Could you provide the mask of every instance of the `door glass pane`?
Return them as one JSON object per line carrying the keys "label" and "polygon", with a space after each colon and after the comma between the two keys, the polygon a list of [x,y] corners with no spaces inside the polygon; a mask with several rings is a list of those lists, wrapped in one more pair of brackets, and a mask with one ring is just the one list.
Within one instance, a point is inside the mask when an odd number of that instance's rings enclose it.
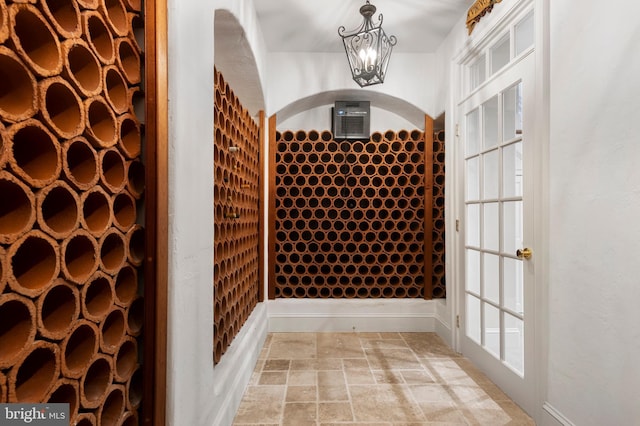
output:
{"label": "door glass pane", "polygon": [[466,201],[476,200],[480,200],[480,187],[479,164],[479,157],[474,157],[467,160],[466,161],[467,187],[466,194]]}
{"label": "door glass pane", "polygon": [[487,253],[483,253],[483,268],[484,266],[483,274],[484,292],[483,296],[487,299],[499,304],[500,267],[499,269],[500,260],[499,256]]}
{"label": "door glass pane", "polygon": [[509,62],[510,58],[509,33],[507,34],[494,45],[491,49],[491,75],[492,75],[499,70]]}
{"label": "door glass pane", "polygon": [[499,251],[499,237],[500,233],[499,226],[499,203],[496,202],[492,203],[485,203],[483,206],[484,210],[483,237],[484,235],[483,248],[489,250]]}
{"label": "door glass pane", "polygon": [[483,103],[483,124],[484,148],[489,148],[498,144],[498,97],[496,96]]}
{"label": "door glass pane", "polygon": [[524,371],[524,323],[522,319],[513,316],[505,312],[505,362],[522,375]]}
{"label": "door glass pane", "polygon": [[506,141],[522,136],[522,84],[520,83],[506,90],[503,94],[503,140]]}
{"label": "door glass pane", "polygon": [[471,295],[467,294],[466,297],[466,321],[465,323],[466,333],[468,337],[480,344],[481,342],[481,328],[480,305],[480,299],[477,298]]}
{"label": "door glass pane", "polygon": [[499,358],[500,356],[500,311],[493,306],[487,303],[483,303],[484,311],[484,342],[485,348]]}
{"label": "door glass pane", "polygon": [[467,134],[466,141],[466,148],[465,155],[470,156],[475,154],[479,152],[480,144],[480,133],[479,126],[480,122],[479,115],[479,109],[477,108],[467,114],[466,123]]}
{"label": "door glass pane", "polygon": [[523,260],[504,257],[503,260],[504,273],[503,277],[504,283],[504,307],[512,310],[517,313],[523,314]]}
{"label": "door glass pane", "polygon": [[502,232],[503,236],[503,252],[511,255],[515,255],[517,249],[523,248],[523,239],[522,235],[523,230],[522,219],[522,201],[503,202],[503,228]]}
{"label": "door glass pane", "polygon": [[473,63],[469,67],[469,83],[470,91],[472,91],[485,81],[486,77],[486,58],[484,54]]}
{"label": "door glass pane", "polygon": [[468,204],[467,207],[466,235],[466,245],[474,247],[480,247],[480,209],[479,204]]}
{"label": "door glass pane", "polygon": [[480,295],[480,252],[476,250],[471,249],[467,249],[466,252],[466,290],[475,294]]}
{"label": "door glass pane", "polygon": [[503,151],[503,197],[517,197],[522,196],[522,179],[523,173],[522,148],[522,142],[518,142],[504,147],[502,153]]}
{"label": "door glass pane", "polygon": [[526,50],[534,44],[534,16],[532,11],[515,26],[515,55],[517,56]]}
{"label": "door glass pane", "polygon": [[484,186],[483,199],[497,199],[499,195],[499,169],[498,160],[499,162],[498,150],[494,150],[483,155],[484,164],[483,171],[483,180]]}

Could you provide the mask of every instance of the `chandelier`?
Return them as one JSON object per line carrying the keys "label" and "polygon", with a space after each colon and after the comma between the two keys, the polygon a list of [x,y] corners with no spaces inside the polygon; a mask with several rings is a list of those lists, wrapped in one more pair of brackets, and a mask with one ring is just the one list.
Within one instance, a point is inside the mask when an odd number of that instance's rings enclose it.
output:
{"label": "chandelier", "polygon": [[387,36],[382,27],[383,15],[379,14],[377,27],[372,21],[372,17],[377,8],[368,1],[360,8],[360,12],[364,19],[362,25],[354,31],[346,32],[345,27],[341,26],[338,30],[343,42],[353,79],[362,87],[383,83],[393,46],[398,42],[395,36]]}

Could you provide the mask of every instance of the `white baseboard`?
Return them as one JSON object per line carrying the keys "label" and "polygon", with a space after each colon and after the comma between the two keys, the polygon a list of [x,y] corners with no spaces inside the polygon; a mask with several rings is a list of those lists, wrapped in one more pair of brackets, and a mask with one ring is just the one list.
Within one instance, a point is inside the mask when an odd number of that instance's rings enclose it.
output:
{"label": "white baseboard", "polygon": [[543,424],[547,425],[556,424],[564,426],[574,426],[576,425],[572,422],[559,411],[548,402],[543,402],[543,408],[544,412],[548,415]]}
{"label": "white baseboard", "polygon": [[277,299],[268,302],[269,332],[391,332],[395,331],[410,332],[435,332],[435,310],[433,301],[418,299],[377,299],[373,300],[329,299]]}
{"label": "white baseboard", "polygon": [[223,356],[219,364],[215,365],[213,374],[214,390],[212,397],[215,401],[213,405],[214,415],[213,425],[231,425],[255,367],[267,335],[267,308],[265,303],[259,303],[250,316]]}
{"label": "white baseboard", "polygon": [[454,348],[453,341],[453,335],[452,330],[449,324],[442,320],[442,318],[438,315],[436,315],[435,320],[435,331],[445,342],[449,347]]}

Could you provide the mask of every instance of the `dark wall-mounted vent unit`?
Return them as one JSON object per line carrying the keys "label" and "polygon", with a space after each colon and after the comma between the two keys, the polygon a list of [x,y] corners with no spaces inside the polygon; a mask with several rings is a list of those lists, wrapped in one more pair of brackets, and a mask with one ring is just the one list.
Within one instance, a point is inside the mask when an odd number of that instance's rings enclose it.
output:
{"label": "dark wall-mounted vent unit", "polygon": [[370,137],[370,101],[336,101],[335,105],[332,109],[332,130],[335,139],[358,140],[362,140],[367,141]]}

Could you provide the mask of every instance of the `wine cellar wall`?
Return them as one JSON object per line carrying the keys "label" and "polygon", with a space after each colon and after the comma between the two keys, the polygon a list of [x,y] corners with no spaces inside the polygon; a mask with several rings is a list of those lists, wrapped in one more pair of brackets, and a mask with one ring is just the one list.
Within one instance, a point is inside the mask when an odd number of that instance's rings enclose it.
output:
{"label": "wine cellar wall", "polygon": [[214,358],[215,363],[219,361],[259,301],[259,164],[259,153],[260,129],[247,110],[241,103],[221,73],[215,69],[214,168]]}
{"label": "wine cellar wall", "polygon": [[141,0],[34,0],[29,2],[0,0],[0,402],[57,402],[70,404],[70,425],[137,425],[143,390],[142,368],[143,270],[145,236],[143,194],[146,178],[142,159],[144,98],[141,85],[143,20]]}
{"label": "wine cellar wall", "polygon": [[442,129],[434,133],[433,148],[433,210],[432,215],[433,219],[432,236],[432,293],[434,298],[446,298],[445,253],[445,150],[445,133]]}
{"label": "wine cellar wall", "polygon": [[[425,149],[425,143],[432,143],[431,134],[427,139],[421,130],[376,132],[366,141],[337,141],[329,131],[285,131],[275,133],[275,214],[272,273],[275,298],[422,298],[445,297],[444,264],[444,141],[434,141],[433,162],[430,149]],[[433,191],[433,206],[424,203],[432,197],[425,197],[425,190]],[[432,218],[426,225],[425,209],[433,209]],[[433,243],[425,247],[425,233],[430,233]],[[424,268],[432,258],[431,272]]]}

